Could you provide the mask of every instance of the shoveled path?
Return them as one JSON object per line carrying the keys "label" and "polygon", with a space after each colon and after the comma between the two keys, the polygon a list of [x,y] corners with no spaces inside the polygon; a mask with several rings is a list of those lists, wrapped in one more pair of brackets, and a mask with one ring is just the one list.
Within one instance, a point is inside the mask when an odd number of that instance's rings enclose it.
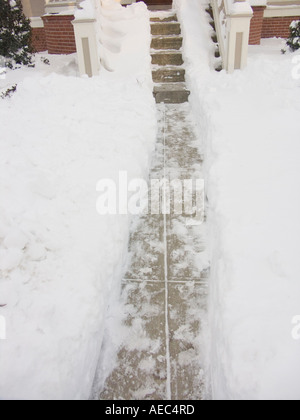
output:
{"label": "shoveled path", "polygon": [[[132,229],[129,248],[130,262],[127,272],[123,280],[122,303],[122,310],[125,314],[121,345],[116,366],[106,382],[103,391],[96,398],[107,400],[180,400],[207,399],[201,339],[202,322],[205,317],[208,272],[209,266],[205,250],[205,223],[200,224],[187,214],[176,215],[171,211],[171,215],[145,215],[137,218]],[[159,124],[158,138],[150,178],[162,180],[202,179],[202,158],[198,147],[202,143],[197,139],[189,103],[175,104],[157,104]]]}
{"label": "shoveled path", "polygon": [[[131,236],[130,247],[131,262],[123,282],[123,294],[122,298],[126,315],[125,324],[128,329],[128,334],[119,352],[117,365],[106,383],[103,391],[99,397],[105,400],[168,400],[180,400],[205,399],[204,373],[202,367],[201,336],[201,321],[205,312],[208,270],[208,265],[205,252],[205,224],[190,226],[190,217],[166,215],[146,215],[138,219]],[[158,105],[160,129],[151,177],[155,179],[176,179],[201,178],[201,160],[192,123],[189,117],[190,111],[188,103],[181,105]]]}

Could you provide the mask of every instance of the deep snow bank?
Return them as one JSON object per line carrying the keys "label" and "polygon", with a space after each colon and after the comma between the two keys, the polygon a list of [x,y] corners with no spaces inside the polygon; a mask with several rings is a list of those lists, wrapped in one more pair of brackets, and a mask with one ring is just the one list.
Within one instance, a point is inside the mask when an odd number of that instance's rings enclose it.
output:
{"label": "deep snow bank", "polygon": [[300,183],[298,158],[299,154],[299,113],[300,109],[299,88],[299,54],[281,56],[280,51],[285,42],[278,40],[263,41],[262,47],[251,47],[248,69],[230,76],[223,72],[219,74],[213,71],[208,57],[210,30],[204,10],[206,5],[194,0],[177,0],[185,37],[185,57],[192,94],[191,100],[203,136],[206,140],[207,189],[209,200],[209,215],[212,268],[210,295],[210,350],[208,354],[212,376],[213,398],[221,399],[300,399],[300,344],[292,321],[295,316],[300,314],[300,267],[298,253],[300,246]]}
{"label": "deep snow bank", "polygon": [[[0,341],[0,399],[72,399],[89,397],[102,342],[105,316],[108,306],[114,303],[119,290],[123,264],[126,256],[129,222],[128,216],[99,216],[96,211],[96,184],[100,178],[118,179],[119,170],[128,170],[128,178],[146,177],[151,154],[156,137],[156,112],[152,94],[149,52],[150,36],[149,25],[144,25],[141,32],[140,21],[148,22],[148,13],[144,5],[138,4],[126,9],[120,7],[118,20],[130,20],[131,37],[135,27],[140,41],[137,47],[132,46],[131,61],[123,72],[120,65],[113,74],[103,68],[100,77],[89,79],[76,77],[74,57],[49,57],[52,66],[44,66],[37,55],[37,69],[24,69],[9,73],[0,82],[1,89],[18,81],[18,90],[11,100],[0,100],[1,133],[0,142],[0,302],[0,316],[5,317],[7,325],[7,340]],[[126,61],[126,49],[115,51],[115,63]]]}

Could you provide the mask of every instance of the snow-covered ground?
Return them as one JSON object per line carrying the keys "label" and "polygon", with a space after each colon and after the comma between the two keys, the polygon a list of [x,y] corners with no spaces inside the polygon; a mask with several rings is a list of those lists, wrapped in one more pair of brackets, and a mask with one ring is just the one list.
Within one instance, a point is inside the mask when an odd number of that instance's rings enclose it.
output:
{"label": "snow-covered ground", "polygon": [[204,12],[206,0],[176,0],[185,38],[185,56],[189,83],[192,90],[191,102],[198,120],[200,132],[206,141],[207,190],[209,202],[209,215],[212,268],[210,295],[210,345],[209,358],[212,380],[213,397],[217,399],[300,399],[300,350],[299,327],[291,322],[300,312],[300,262],[298,254],[300,247],[300,178],[299,173],[300,53],[281,55],[284,40],[264,40],[260,47],[250,47],[248,68],[244,71],[228,75],[224,72],[217,73],[212,70],[210,27],[207,23],[208,16]]}
{"label": "snow-covered ground", "polygon": [[[113,21],[123,29],[118,41],[119,48],[109,51],[114,73],[107,72],[103,66],[100,76],[90,79],[77,77],[76,55],[66,57],[48,56],[44,54],[36,56],[36,68],[10,71],[0,79],[0,90],[4,91],[14,84],[18,84],[17,91],[11,99],[0,100],[1,135],[0,140],[0,304],[0,316],[5,317],[7,340],[0,340],[0,399],[85,399],[89,397],[101,348],[105,317],[109,305],[114,305],[119,291],[123,265],[126,257],[129,226],[129,216],[101,216],[96,212],[97,182],[104,177],[118,181],[119,171],[128,171],[128,178],[146,178],[156,135],[156,112],[152,92],[149,51],[150,38],[149,17],[145,5],[140,3],[127,9],[111,7],[107,1],[104,19]],[[109,42],[109,24],[103,28],[103,49]],[[49,66],[42,62],[41,55],[51,60]],[[129,40],[135,36],[140,41],[133,45]],[[130,47],[130,60],[126,57]]]}
{"label": "snow-covered ground", "polygon": [[[35,69],[22,69],[0,74],[0,92],[18,83],[17,92],[10,99],[0,100],[0,194],[0,321],[6,320],[6,340],[0,335],[0,399],[85,399],[89,397],[101,348],[106,314],[115,305],[127,251],[129,220],[128,216],[101,216],[96,213],[97,181],[103,178],[118,180],[119,170],[127,170],[129,178],[146,178],[156,135],[156,114],[152,93],[149,50],[150,34],[146,7],[140,3],[124,10],[110,0],[105,0],[101,18],[100,44],[102,67],[101,75],[93,79],[78,78],[76,56],[64,57],[37,55]],[[300,399],[300,330],[295,322],[300,322],[300,265],[298,255],[300,247],[300,184],[299,169],[300,53],[281,55],[283,40],[264,40],[261,47],[251,47],[247,70],[230,75],[215,72],[208,16],[204,11],[207,0],[175,0],[184,36],[184,49],[188,83],[192,92],[191,101],[198,123],[199,132],[206,144],[206,164],[211,264],[210,309],[207,336],[207,363],[212,375],[212,390],[214,399]],[[42,56],[50,59],[50,67],[41,61]]]}

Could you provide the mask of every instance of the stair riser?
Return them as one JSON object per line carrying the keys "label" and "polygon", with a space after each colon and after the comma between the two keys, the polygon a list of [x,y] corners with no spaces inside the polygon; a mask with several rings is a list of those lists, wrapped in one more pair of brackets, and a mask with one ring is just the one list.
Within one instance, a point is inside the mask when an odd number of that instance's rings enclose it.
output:
{"label": "stair riser", "polygon": [[181,91],[179,92],[159,92],[154,94],[155,99],[156,103],[175,104],[179,104],[188,102],[188,100],[190,93],[187,91]]}
{"label": "stair riser", "polygon": [[170,37],[172,38],[153,38],[151,43],[151,47],[152,49],[161,50],[178,50],[182,48],[183,42],[182,38],[176,38]]}
{"label": "stair riser", "polygon": [[184,62],[181,54],[153,54],[152,57],[152,64],[155,65],[165,66],[172,65],[179,66],[183,65]]}
{"label": "stair riser", "polygon": [[176,15],[171,16],[166,18],[151,18],[151,22],[156,23],[174,22],[175,22],[179,21],[178,20]]}
{"label": "stair riser", "polygon": [[173,36],[180,35],[181,33],[181,28],[179,23],[175,24],[160,24],[152,25],[151,27],[151,31],[152,35],[175,35]]}
{"label": "stair riser", "polygon": [[153,80],[156,83],[169,83],[184,82],[185,80],[185,71],[182,69],[178,70],[159,70],[152,72]]}

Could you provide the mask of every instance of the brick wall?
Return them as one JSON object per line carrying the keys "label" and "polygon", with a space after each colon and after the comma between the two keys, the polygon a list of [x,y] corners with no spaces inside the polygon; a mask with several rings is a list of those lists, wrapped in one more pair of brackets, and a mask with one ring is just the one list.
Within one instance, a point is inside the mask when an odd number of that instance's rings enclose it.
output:
{"label": "brick wall", "polygon": [[288,38],[290,33],[289,28],[291,23],[295,20],[300,20],[300,16],[296,16],[292,17],[282,17],[264,18],[263,23],[262,38],[270,38],[275,37]]}
{"label": "brick wall", "polygon": [[47,47],[49,54],[71,54],[76,52],[76,48],[74,30],[72,23],[71,23],[74,19],[74,15],[47,15],[42,17],[44,23]]}
{"label": "brick wall", "polygon": [[250,35],[249,44],[252,45],[259,45],[261,41],[263,24],[264,18],[264,12],[266,7],[264,6],[255,6],[253,7],[252,7],[254,15],[251,21],[250,30]]}
{"label": "brick wall", "polygon": [[47,45],[46,40],[45,29],[43,28],[33,28],[32,31],[32,45],[34,49],[35,52],[42,52],[47,50]]}

